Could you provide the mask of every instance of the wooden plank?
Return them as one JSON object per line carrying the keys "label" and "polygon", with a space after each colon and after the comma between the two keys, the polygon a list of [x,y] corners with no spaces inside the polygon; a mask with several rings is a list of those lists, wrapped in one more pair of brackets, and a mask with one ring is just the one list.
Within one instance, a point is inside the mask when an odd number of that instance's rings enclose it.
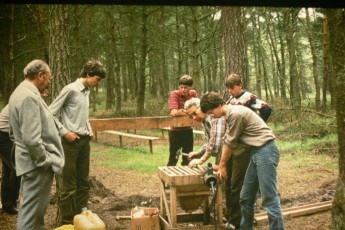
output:
{"label": "wooden plank", "polygon": [[101,132],[117,135],[122,136],[133,138],[135,138],[149,140],[156,140],[160,139],[159,137],[149,136],[140,135],[136,134],[122,132],[111,130],[106,130]]}
{"label": "wooden plank", "polygon": [[[171,217],[168,204],[166,196],[163,182],[161,181],[160,185],[162,186],[160,187],[161,193],[161,209],[165,208],[164,209],[163,215],[164,213],[165,215],[165,211],[166,212],[168,219],[169,224],[171,224],[172,220],[171,222]],[[163,198],[163,203],[162,201]]]}
{"label": "wooden plank", "polygon": [[159,137],[147,136],[135,134],[128,133],[122,132],[111,130],[105,130],[101,132],[117,135],[119,136],[120,145],[122,148],[122,137],[124,136],[132,138],[144,139],[149,141],[149,145],[150,153],[153,154],[153,145],[152,141],[160,139]]}
{"label": "wooden plank", "polygon": [[193,128],[193,133],[196,134],[204,135],[206,133],[204,131],[198,130],[194,130]]}
{"label": "wooden plank", "polygon": [[[193,133],[196,134],[204,135],[205,133],[205,132],[201,130],[197,130],[193,129]],[[163,136],[164,134],[163,132],[164,130],[169,131],[170,129],[170,127],[164,127],[162,128],[161,128]]]}
{"label": "wooden plank", "polygon": [[169,116],[159,116],[157,117],[143,117],[121,118],[97,119],[89,119],[90,123],[94,132],[105,130],[111,130],[134,129],[161,129],[165,127],[185,127],[187,126],[200,127],[201,123],[189,118],[188,116],[179,116],[175,117]]}
{"label": "wooden plank", "polygon": [[[195,168],[191,169],[187,166],[160,166],[159,169],[159,177],[163,180],[169,185],[171,186],[186,185],[186,184],[191,185],[204,184],[203,176],[205,172],[203,172],[199,169]],[[201,169],[203,169],[202,166]]]}
{"label": "wooden plank", "polygon": [[[332,205],[332,201],[328,201],[326,202],[322,202],[314,204],[297,207],[288,208],[282,210],[282,214],[284,219],[291,219],[291,218],[305,215],[309,215],[315,213],[328,210],[330,209]],[[268,217],[266,212],[258,214],[255,215],[255,219],[257,224],[260,224],[268,222]]]}
{"label": "wooden plank", "polygon": [[[297,206],[286,208],[285,207],[282,211],[286,212],[295,210],[299,210],[307,208],[316,207],[320,206],[321,204],[323,205],[328,204],[332,204],[332,201],[324,201],[326,202],[321,202],[310,204],[303,205],[301,206]],[[266,216],[267,214],[266,212],[263,212],[256,214],[255,217]]]}

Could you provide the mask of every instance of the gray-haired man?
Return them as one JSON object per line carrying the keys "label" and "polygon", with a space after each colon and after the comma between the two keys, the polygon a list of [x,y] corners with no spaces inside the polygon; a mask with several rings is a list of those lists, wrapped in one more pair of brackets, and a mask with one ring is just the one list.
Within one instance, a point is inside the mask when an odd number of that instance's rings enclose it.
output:
{"label": "gray-haired man", "polygon": [[16,172],[17,176],[22,176],[22,195],[18,218],[17,230],[44,230],[44,217],[50,198],[51,187],[55,173],[61,174],[64,164],[64,153],[59,135],[52,115],[41,95],[49,86],[52,78],[51,71],[48,65],[43,60],[33,60],[24,69],[25,80],[21,82],[11,95],[9,102],[9,111],[10,135],[13,133],[15,144],[15,158]]}

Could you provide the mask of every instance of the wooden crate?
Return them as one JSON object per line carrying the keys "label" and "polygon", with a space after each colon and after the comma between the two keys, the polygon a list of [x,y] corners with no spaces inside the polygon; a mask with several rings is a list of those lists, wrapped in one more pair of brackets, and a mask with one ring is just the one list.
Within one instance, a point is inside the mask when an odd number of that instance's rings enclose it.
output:
{"label": "wooden crate", "polygon": [[[215,193],[216,193],[216,218],[213,219],[213,224],[195,226],[181,227],[178,226],[179,223],[186,223],[190,222],[203,221],[205,210],[201,211],[193,211],[199,201],[206,207],[209,203],[208,198],[214,195],[210,189],[204,182],[204,176],[206,172],[206,166],[194,168],[190,168],[187,166],[162,166],[158,168],[158,174],[161,181],[160,196],[160,217],[163,229],[167,230],[180,229],[203,229],[201,230],[215,229],[215,225],[217,225],[217,229],[225,229],[223,222],[222,193],[222,188],[221,183],[217,184]],[[178,213],[178,201],[180,201],[180,208],[184,210],[184,211]],[[187,210],[192,207],[193,210]]]}

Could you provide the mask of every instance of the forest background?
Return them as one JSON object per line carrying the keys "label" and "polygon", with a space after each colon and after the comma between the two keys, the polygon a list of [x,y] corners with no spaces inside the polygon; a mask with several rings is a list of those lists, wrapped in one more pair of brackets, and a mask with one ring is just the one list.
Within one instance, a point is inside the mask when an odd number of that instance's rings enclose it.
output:
{"label": "forest background", "polygon": [[[47,100],[48,104],[53,100],[63,87],[77,78],[82,67],[88,59],[93,58],[99,60],[107,66],[107,78],[91,94],[91,111],[93,116],[100,117],[164,116],[169,114],[168,103],[169,93],[178,87],[177,82],[183,74],[190,74],[194,80],[194,87],[200,95],[210,91],[217,91],[228,97],[223,83],[226,76],[233,72],[240,74],[243,78],[245,87],[272,105],[274,112],[271,121],[283,124],[290,123],[300,126],[305,122],[305,112],[322,117],[333,117],[336,124],[339,144],[339,180],[332,210],[333,225],[335,229],[344,229],[345,201],[344,193],[345,171],[345,133],[344,129],[345,99],[345,73],[344,69],[345,57],[345,14],[343,9],[284,7],[171,6],[123,5],[2,4],[0,8],[1,65],[0,72],[0,94],[2,106],[6,104],[12,91],[23,79],[23,69],[28,62],[37,58],[45,60],[50,65],[54,78]],[[319,127],[312,127],[319,134]]]}

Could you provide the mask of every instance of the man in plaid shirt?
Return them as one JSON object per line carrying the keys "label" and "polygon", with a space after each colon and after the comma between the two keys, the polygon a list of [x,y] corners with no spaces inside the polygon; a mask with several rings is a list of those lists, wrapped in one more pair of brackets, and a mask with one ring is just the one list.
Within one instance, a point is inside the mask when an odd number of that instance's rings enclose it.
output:
{"label": "man in plaid shirt", "polygon": [[[222,139],[226,131],[226,124],[225,117],[216,118],[212,116],[203,113],[200,108],[200,98],[193,98],[186,101],[185,106],[186,113],[193,119],[202,123],[205,130],[206,142],[198,151],[189,153],[189,157],[190,161],[189,166],[200,165],[207,161],[212,156],[216,158],[215,163],[213,166],[214,170],[217,171],[222,152]],[[250,159],[250,149],[246,147],[242,146],[235,149],[235,154],[227,162],[227,175],[229,175],[225,181],[226,206],[227,210],[226,219],[228,220],[227,227],[229,229],[239,229],[241,217],[241,211],[239,202],[241,189],[243,184],[244,178]]]}

